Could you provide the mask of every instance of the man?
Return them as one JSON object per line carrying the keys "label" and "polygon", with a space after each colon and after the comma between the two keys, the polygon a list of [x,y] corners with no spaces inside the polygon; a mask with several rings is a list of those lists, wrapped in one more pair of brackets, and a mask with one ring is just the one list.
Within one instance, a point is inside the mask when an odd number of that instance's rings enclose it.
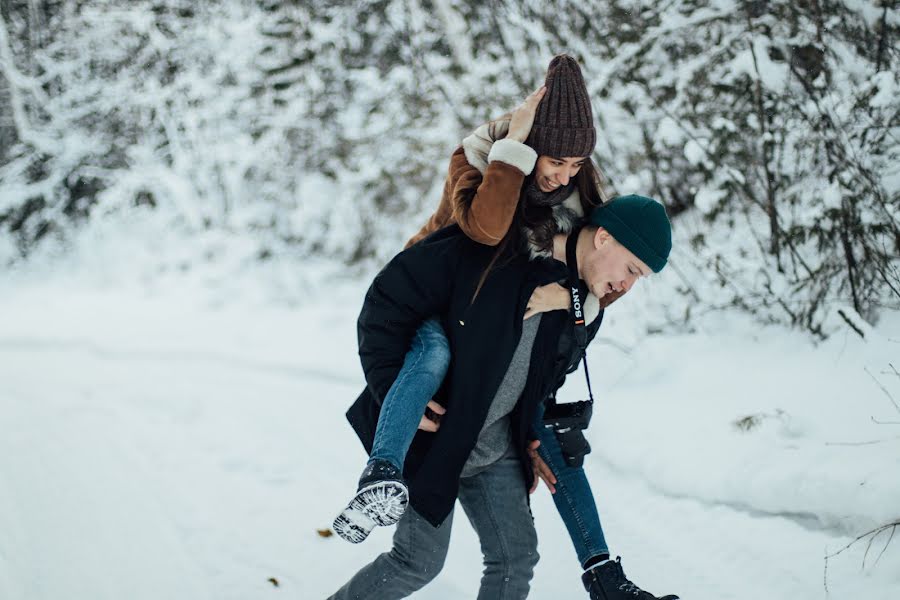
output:
{"label": "man", "polygon": [[[418,432],[407,455],[403,473],[409,487],[411,508],[398,523],[393,549],[359,571],[333,598],[403,598],[424,586],[440,571],[447,551],[455,501],[458,497],[483,546],[485,567],[479,599],[526,598],[537,557],[536,536],[527,500],[534,475],[529,450],[537,408],[561,386],[566,374],[577,367],[584,350],[576,341],[575,322],[566,311],[552,311],[523,320],[529,299],[538,286],[567,280],[567,235],[556,235],[551,258],[530,259],[521,251],[495,262],[493,249],[470,240],[454,225],[438,231],[395,257],[376,278],[366,296],[358,324],[360,354],[368,386],[347,414],[366,449],[370,450],[381,401],[401,367],[411,339],[423,318],[440,314],[454,358],[438,398],[446,410],[437,433]],[[571,248],[577,274],[577,294],[583,298],[628,290],[639,278],[663,269],[671,247],[671,227],[662,205],[645,197],[626,195],[592,211],[586,227],[572,233]],[[615,563],[603,570],[616,576],[597,579],[597,591],[613,599],[636,590]],[[586,341],[592,340],[600,325],[602,310],[586,326]]]}

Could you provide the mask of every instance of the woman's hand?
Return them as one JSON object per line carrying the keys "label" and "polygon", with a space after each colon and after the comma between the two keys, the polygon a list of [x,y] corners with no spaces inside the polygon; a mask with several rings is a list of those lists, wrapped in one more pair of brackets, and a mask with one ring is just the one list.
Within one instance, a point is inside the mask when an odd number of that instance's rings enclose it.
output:
{"label": "woman's hand", "polygon": [[536,288],[528,302],[526,311],[523,320],[527,319],[536,314],[550,311],[570,308],[571,300],[568,290],[557,283],[552,283]]}
{"label": "woman's hand", "polygon": [[[431,432],[436,432],[440,426],[440,416],[446,413],[446,409],[438,403],[431,399],[427,404],[425,414],[421,417],[418,429],[421,430]],[[429,416],[429,412],[429,408],[433,416]]]}
{"label": "woman's hand", "polygon": [[528,96],[525,100],[513,113],[510,121],[507,139],[511,139],[523,143],[527,139],[533,125],[534,120],[537,107],[546,92],[546,86],[543,86]]}
{"label": "woman's hand", "polygon": [[537,488],[539,480],[543,480],[552,494],[556,492],[555,484],[557,480],[551,469],[543,460],[538,453],[537,450],[540,444],[540,440],[533,440],[528,446],[527,451],[531,459],[534,478],[532,486],[528,493],[533,493]]}

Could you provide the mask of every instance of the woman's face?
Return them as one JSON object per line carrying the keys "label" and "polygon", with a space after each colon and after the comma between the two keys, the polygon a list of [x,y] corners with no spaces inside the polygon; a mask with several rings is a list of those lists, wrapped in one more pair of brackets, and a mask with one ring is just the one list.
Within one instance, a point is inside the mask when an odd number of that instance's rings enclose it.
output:
{"label": "woman's face", "polygon": [[569,157],[559,158],[543,155],[538,158],[535,169],[535,179],[540,190],[545,193],[553,191],[559,187],[567,185],[578,172],[588,157]]}

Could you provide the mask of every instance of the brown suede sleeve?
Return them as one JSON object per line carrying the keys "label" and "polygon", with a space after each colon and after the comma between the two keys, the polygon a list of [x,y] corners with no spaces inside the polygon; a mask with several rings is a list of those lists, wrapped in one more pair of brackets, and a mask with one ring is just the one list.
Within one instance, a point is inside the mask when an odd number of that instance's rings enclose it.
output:
{"label": "brown suede sleeve", "polygon": [[[464,153],[459,149],[462,164],[455,175],[455,185],[450,198],[454,219],[469,238],[479,243],[494,246],[500,242],[510,227],[518,204],[521,189],[525,175],[518,168],[499,161],[490,162],[482,179],[480,172],[466,162]],[[458,159],[455,152],[453,159]]]}
{"label": "brown suede sleeve", "polygon": [[490,162],[483,177],[480,171],[467,162],[463,148],[459,148],[452,154],[440,204],[435,212],[422,229],[408,241],[406,248],[417,242],[429,234],[451,223],[458,223],[465,234],[476,242],[493,246],[500,242],[510,226],[518,203],[520,191],[525,175],[517,168],[500,161]]}

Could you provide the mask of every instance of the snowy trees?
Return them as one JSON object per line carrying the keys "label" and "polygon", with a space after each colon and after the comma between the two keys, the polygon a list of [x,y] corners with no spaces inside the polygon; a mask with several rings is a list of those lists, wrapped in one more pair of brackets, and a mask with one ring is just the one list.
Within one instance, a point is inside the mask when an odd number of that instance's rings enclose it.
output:
{"label": "snowy trees", "polygon": [[703,268],[713,268],[725,292],[715,300],[741,306],[777,320],[788,320],[818,333],[828,312],[843,305],[872,320],[882,303],[897,303],[900,293],[897,256],[900,252],[900,191],[897,186],[898,154],[897,50],[887,42],[896,35],[897,20],[889,15],[888,3],[849,9],[841,2],[698,2],[687,0],[669,4],[663,13],[649,8],[632,17],[646,26],[639,39],[621,44],[611,56],[605,79],[614,114],[624,110],[631,125],[644,131],[641,146],[623,149],[642,185],[649,185],[673,207],[691,207],[703,215],[706,226],[697,230],[691,242]]}
{"label": "snowy trees", "polygon": [[838,309],[852,322],[854,312],[874,323],[879,308],[900,303],[900,211],[897,19],[892,2],[677,0],[665,4],[617,0],[603,2],[367,0],[345,3],[234,0],[199,4],[173,0],[36,2],[5,0],[0,11],[0,230],[24,254],[47,233],[64,234],[76,219],[151,207],[188,231],[219,229],[247,236],[263,258],[274,254],[325,255],[347,264],[391,255],[437,203],[449,152],[471,128],[514,107],[539,82],[551,55],[566,50],[581,59],[600,128],[597,161],[617,193],[646,193],[662,198],[675,218],[682,251],[677,265],[690,283],[672,303],[698,310],[738,307],[769,321],[787,322],[825,336]]}
{"label": "snowy trees", "polygon": [[[227,9],[213,11],[185,2],[102,2],[62,2],[48,18],[38,50],[21,43],[24,33],[34,26],[31,12],[5,12],[0,27],[1,71],[9,93],[15,145],[7,149],[0,176],[3,182],[0,223],[16,240],[21,253],[50,232],[63,236],[73,219],[141,205],[165,205],[175,219],[193,226],[221,225],[242,192],[246,160],[255,160],[246,128],[254,116],[250,106],[240,101],[249,95],[251,70],[241,61],[248,53],[227,43],[257,29],[242,3],[229,3]],[[253,35],[248,37],[250,57],[253,53]],[[34,63],[26,72],[21,65]]]}

